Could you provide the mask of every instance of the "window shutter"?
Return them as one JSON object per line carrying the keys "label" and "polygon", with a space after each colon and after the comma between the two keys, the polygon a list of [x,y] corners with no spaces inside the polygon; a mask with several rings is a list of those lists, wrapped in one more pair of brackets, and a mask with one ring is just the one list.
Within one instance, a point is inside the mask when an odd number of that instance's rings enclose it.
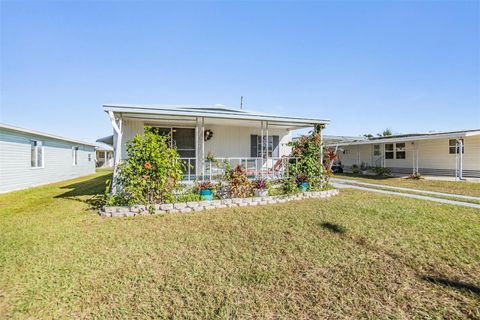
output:
{"label": "window shutter", "polygon": [[251,157],[257,158],[257,135],[251,135]]}
{"label": "window shutter", "polygon": [[274,135],[273,138],[273,149],[272,156],[275,157],[279,157],[279,137],[278,135]]}

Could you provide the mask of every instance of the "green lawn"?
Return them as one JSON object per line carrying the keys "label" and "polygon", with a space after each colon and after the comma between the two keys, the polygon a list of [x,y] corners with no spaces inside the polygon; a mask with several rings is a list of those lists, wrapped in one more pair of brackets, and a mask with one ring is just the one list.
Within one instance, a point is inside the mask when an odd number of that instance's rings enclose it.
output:
{"label": "green lawn", "polygon": [[320,318],[480,318],[480,214],[478,210],[392,196],[343,189],[340,195],[327,199],[313,199],[276,205],[215,210],[201,213],[129,218],[100,218],[94,207],[98,204],[95,195],[102,192],[109,172],[100,172],[94,176],[0,196],[0,318]]}
{"label": "green lawn", "polygon": [[347,173],[340,174],[335,174],[335,177],[343,179],[347,179],[356,180],[369,183],[373,183],[391,186],[410,188],[430,191],[464,195],[480,197],[480,182],[451,181],[431,180],[422,179],[418,180],[390,177],[368,176],[363,176]]}

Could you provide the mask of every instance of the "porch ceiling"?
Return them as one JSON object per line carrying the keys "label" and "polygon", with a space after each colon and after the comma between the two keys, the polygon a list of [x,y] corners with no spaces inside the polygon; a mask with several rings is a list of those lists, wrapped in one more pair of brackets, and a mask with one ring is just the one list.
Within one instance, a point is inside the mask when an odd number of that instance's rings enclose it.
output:
{"label": "porch ceiling", "polygon": [[[160,126],[170,126],[195,127],[197,119],[202,118],[202,117],[183,116],[163,115],[142,114],[128,113],[122,113],[121,116],[124,119],[137,120],[144,121],[147,125]],[[206,126],[211,125],[243,127],[261,127],[261,120],[237,119],[210,117],[204,116],[204,123]],[[269,120],[268,123],[269,127],[283,128],[289,130],[293,130],[312,127],[316,124],[314,123],[310,123],[291,121],[273,121]],[[262,120],[265,122],[268,120]]]}

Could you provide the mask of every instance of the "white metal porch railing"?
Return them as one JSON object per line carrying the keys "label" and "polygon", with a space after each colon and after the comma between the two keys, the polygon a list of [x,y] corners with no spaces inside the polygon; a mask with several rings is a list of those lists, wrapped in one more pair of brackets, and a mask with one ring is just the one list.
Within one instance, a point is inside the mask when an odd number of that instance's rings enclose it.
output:
{"label": "white metal porch railing", "polygon": [[[184,174],[183,181],[190,182],[197,180],[205,180],[218,181],[223,179],[228,168],[234,169],[237,165],[241,165],[246,171],[247,177],[250,179],[256,179],[261,177],[269,179],[274,179],[288,176],[288,163],[293,162],[298,163],[299,158],[291,157],[270,157],[266,159],[251,157],[235,157],[225,158],[221,157],[213,160],[205,159],[197,164],[197,158],[179,158],[184,164],[185,173]],[[198,164],[199,168],[196,167]]]}

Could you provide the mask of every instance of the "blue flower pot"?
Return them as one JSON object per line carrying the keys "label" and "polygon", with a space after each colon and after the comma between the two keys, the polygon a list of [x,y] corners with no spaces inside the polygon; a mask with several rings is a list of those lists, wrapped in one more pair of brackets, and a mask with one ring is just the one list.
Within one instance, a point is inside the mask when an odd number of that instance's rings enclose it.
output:
{"label": "blue flower pot", "polygon": [[299,184],[298,183],[298,188],[301,192],[305,192],[307,191],[309,187],[309,183],[307,182],[303,182]]}
{"label": "blue flower pot", "polygon": [[201,200],[213,200],[213,193],[211,189],[206,189],[204,190],[200,190],[200,194]]}

